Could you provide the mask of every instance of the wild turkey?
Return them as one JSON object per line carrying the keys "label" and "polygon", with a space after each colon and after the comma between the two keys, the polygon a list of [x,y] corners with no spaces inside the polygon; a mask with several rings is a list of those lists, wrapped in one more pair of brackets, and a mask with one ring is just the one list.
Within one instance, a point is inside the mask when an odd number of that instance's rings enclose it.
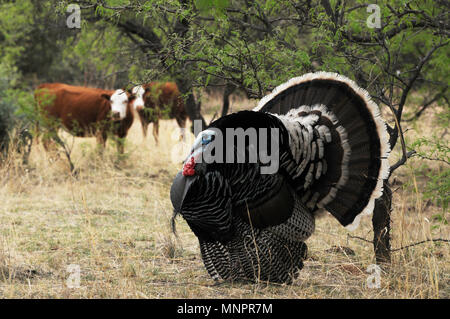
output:
{"label": "wild turkey", "polygon": [[[174,179],[170,195],[174,210],[174,216],[181,214],[199,240],[202,258],[209,274],[215,279],[243,279],[279,282],[290,282],[301,268],[308,248],[304,242],[314,231],[316,216],[323,210],[328,211],[343,225],[351,229],[357,227],[361,216],[372,212],[375,199],[382,195],[383,180],[389,172],[388,155],[390,151],[386,126],[380,115],[379,108],[370,98],[367,92],[356,85],[352,80],[334,73],[318,72],[294,78],[276,88],[272,93],[262,99],[253,111],[243,111],[225,116],[215,121],[204,131],[199,134],[181,172]],[[234,154],[235,158],[243,150],[236,147],[227,149],[226,144],[236,137],[226,134],[226,128],[259,129],[277,128],[279,133],[275,141],[279,151],[279,168],[275,174],[262,174],[261,169],[265,163],[259,154],[256,163],[249,160],[250,155],[261,142],[274,136],[269,134],[258,134],[258,145],[246,140],[244,152],[247,156],[243,163],[227,163],[200,161],[199,154]],[[223,132],[223,149],[214,144],[215,151],[210,149],[219,132]]]}

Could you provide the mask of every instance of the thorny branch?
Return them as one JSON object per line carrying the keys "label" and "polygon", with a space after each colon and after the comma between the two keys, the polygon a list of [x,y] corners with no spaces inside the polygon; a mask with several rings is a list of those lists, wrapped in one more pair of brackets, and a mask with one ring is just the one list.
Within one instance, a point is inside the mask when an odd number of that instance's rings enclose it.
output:
{"label": "thorny branch", "polygon": [[[401,248],[390,249],[391,252],[395,252],[398,251],[415,246],[428,242],[450,242],[450,240],[448,239],[436,238],[438,239],[427,239],[419,242],[413,243],[405,246],[399,247]],[[357,236],[352,236],[354,235],[347,234],[348,238],[361,240],[371,244],[374,242],[373,241],[365,239],[365,238]]]}

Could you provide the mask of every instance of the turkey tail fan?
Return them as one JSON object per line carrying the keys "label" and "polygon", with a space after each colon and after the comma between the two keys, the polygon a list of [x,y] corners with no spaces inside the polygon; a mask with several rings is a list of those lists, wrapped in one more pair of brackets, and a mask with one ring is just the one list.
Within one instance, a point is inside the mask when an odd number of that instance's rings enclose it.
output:
{"label": "turkey tail fan", "polygon": [[379,108],[371,99],[367,91],[357,86],[352,80],[335,73],[317,72],[294,78],[276,88],[273,92],[262,99],[254,110],[271,113],[283,120],[292,119],[314,138],[303,137],[293,132],[295,125],[290,127],[290,122],[284,121],[290,134],[291,152],[295,153],[295,148],[299,149],[309,147],[308,164],[296,162],[305,168],[294,177],[295,189],[310,209],[318,212],[320,208],[326,209],[343,225],[351,230],[356,228],[362,215],[372,213],[375,200],[381,196],[383,188],[383,179],[387,178],[389,171],[388,157],[390,148],[386,125],[381,117]]}

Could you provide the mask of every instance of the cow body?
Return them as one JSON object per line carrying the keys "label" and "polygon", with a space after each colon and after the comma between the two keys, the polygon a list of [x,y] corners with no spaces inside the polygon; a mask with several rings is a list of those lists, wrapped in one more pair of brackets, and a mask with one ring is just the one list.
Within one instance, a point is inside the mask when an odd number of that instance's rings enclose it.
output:
{"label": "cow body", "polygon": [[133,94],[137,95],[134,101],[134,106],[138,113],[142,125],[144,137],[146,137],[149,123],[153,123],[153,133],[156,143],[158,143],[159,127],[159,119],[164,118],[168,118],[176,120],[180,128],[182,138],[184,139],[187,115],[182,97],[176,83],[172,82],[153,82],[133,88]]}
{"label": "cow body", "polygon": [[[37,87],[35,94],[35,98],[38,104],[46,128],[55,134],[61,126],[74,136],[83,137],[96,136],[99,143],[105,146],[108,132],[111,132],[120,138],[124,138],[132,124],[133,120],[133,114],[131,108],[131,104],[128,93],[122,90],[107,90],[67,85],[60,83],[47,83]],[[123,145],[119,145],[119,151],[123,153]]]}

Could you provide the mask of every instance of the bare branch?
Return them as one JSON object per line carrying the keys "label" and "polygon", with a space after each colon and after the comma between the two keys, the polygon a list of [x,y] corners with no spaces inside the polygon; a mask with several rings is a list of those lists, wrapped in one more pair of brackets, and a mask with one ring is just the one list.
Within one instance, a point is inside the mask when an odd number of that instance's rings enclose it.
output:
{"label": "bare branch", "polygon": [[445,96],[445,92],[447,91],[448,87],[446,86],[438,93],[432,98],[427,101],[425,101],[422,103],[422,107],[410,118],[409,119],[405,119],[404,121],[409,122],[419,118],[427,108],[440,99]]}
{"label": "bare branch", "polygon": [[391,250],[391,252],[393,252],[405,249],[411,247],[415,246],[428,242],[450,242],[450,240],[446,239],[439,238],[437,239],[429,239],[414,243],[409,245],[394,249]]}
{"label": "bare branch", "polygon": [[[398,251],[415,246],[428,242],[450,242],[450,240],[448,239],[436,238],[438,239],[429,239],[414,243],[399,248],[391,249],[390,252],[394,252]],[[369,240],[362,237],[350,235],[351,234],[347,234],[347,237],[353,239],[357,239],[368,243],[372,243],[373,242]]]}

